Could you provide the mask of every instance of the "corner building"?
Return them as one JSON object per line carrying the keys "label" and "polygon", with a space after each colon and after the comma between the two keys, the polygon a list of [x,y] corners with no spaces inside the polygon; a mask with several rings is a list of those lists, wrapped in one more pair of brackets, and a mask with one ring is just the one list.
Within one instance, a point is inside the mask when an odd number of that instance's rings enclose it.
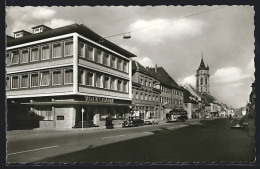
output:
{"label": "corner building", "polygon": [[52,29],[44,25],[33,27],[33,33],[22,31],[15,32],[13,37],[8,36],[7,45],[6,63],[7,65],[6,86],[7,104],[8,109],[7,115],[8,129],[35,128],[72,128],[83,120],[101,126],[105,125],[105,120],[106,116],[111,115],[115,123],[119,125],[128,116],[131,103],[132,85],[132,64],[131,57],[135,57],[135,55],[106,40],[82,24],[74,24],[60,28]]}

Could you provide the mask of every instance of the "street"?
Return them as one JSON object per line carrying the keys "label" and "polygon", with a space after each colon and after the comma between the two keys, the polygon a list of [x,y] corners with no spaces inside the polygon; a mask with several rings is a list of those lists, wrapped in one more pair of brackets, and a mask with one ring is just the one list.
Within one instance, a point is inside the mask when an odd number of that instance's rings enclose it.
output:
{"label": "street", "polygon": [[39,163],[43,162],[52,163],[65,163],[84,162],[88,163],[103,162],[250,162],[254,162],[254,138],[248,136],[248,132],[244,130],[238,130],[230,129],[229,119],[224,119],[215,119],[187,120],[186,122],[166,123],[162,123],[157,125],[143,126],[131,128],[117,128],[108,130],[104,129],[84,130],[77,129],[65,130],[52,130],[48,131],[38,130],[16,132],[14,131],[7,132],[7,163]]}

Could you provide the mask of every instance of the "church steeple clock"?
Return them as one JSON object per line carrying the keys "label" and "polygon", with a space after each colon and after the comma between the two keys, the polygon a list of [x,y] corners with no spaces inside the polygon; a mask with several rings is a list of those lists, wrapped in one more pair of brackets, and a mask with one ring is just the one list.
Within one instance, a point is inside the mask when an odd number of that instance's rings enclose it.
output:
{"label": "church steeple clock", "polygon": [[209,79],[210,75],[209,72],[209,68],[208,66],[206,67],[203,60],[203,53],[202,56],[199,68],[198,69],[196,72],[196,90],[200,92],[201,93],[210,93],[210,88]]}

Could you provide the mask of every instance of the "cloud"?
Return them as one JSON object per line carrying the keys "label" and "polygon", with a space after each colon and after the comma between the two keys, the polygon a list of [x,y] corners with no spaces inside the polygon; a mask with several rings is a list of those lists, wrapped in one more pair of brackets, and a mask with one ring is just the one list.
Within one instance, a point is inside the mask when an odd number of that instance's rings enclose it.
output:
{"label": "cloud", "polygon": [[191,75],[184,78],[181,78],[177,80],[179,84],[184,85],[187,83],[187,84],[191,84],[191,85],[195,86],[196,82],[196,77],[193,75]]}
{"label": "cloud", "polygon": [[141,57],[137,58],[139,57],[133,59],[135,59],[135,60],[139,62],[139,63],[145,67],[154,67],[155,65],[155,63],[148,57],[139,58]]}
{"label": "cloud", "polygon": [[[12,28],[7,30],[9,34],[11,34],[16,31],[22,30],[26,30],[30,32],[32,31],[31,28],[38,25],[43,24],[52,28],[55,28],[67,25],[74,23],[73,21],[64,19],[59,19],[54,17],[56,13],[56,11],[48,7],[10,7],[8,8],[7,9],[7,17],[14,21],[13,22],[7,26]],[[19,15],[19,20],[18,18]]]}
{"label": "cloud", "polygon": [[55,18],[50,21],[43,23],[46,25],[52,28],[56,28],[68,25],[75,23],[74,22],[70,20],[61,19],[57,19]]}
{"label": "cloud", "polygon": [[[39,20],[43,19],[44,20],[51,19],[56,13],[56,11],[52,9],[45,7],[10,7],[7,11],[7,15],[13,19],[13,20],[19,21],[27,21],[35,19]],[[19,19],[17,20],[17,18],[19,15]]]}
{"label": "cloud", "polygon": [[240,68],[236,67],[228,67],[224,68],[221,68],[216,71],[213,75],[212,77],[212,81],[216,83],[234,83],[238,81],[248,77],[248,74],[243,72]]}
{"label": "cloud", "polygon": [[[151,44],[166,43],[165,39],[171,37],[176,39],[180,38],[187,37],[191,38],[200,34],[201,34],[204,26],[204,23],[201,21],[189,19],[185,19],[185,18],[171,22],[165,23],[163,23],[168,21],[167,19],[156,18],[158,19],[146,20],[138,20],[133,23],[129,25],[129,30],[138,30],[138,31],[134,32],[132,32],[132,36],[135,40]],[[139,30],[137,29],[143,29],[141,28],[145,28],[144,30]]]}

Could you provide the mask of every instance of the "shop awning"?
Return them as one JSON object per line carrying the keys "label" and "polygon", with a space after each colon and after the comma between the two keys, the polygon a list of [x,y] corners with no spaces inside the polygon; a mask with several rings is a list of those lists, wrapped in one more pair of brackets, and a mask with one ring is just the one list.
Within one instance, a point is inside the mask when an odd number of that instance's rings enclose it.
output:
{"label": "shop awning", "polygon": [[55,102],[37,102],[23,103],[20,104],[24,105],[36,105],[34,106],[39,105],[40,107],[40,105],[44,106],[44,105],[48,106],[49,105],[85,105],[102,106],[120,106],[127,107],[131,106],[131,104],[127,104],[113,103],[100,103],[102,102],[98,103],[94,102],[78,101],[57,101]]}

